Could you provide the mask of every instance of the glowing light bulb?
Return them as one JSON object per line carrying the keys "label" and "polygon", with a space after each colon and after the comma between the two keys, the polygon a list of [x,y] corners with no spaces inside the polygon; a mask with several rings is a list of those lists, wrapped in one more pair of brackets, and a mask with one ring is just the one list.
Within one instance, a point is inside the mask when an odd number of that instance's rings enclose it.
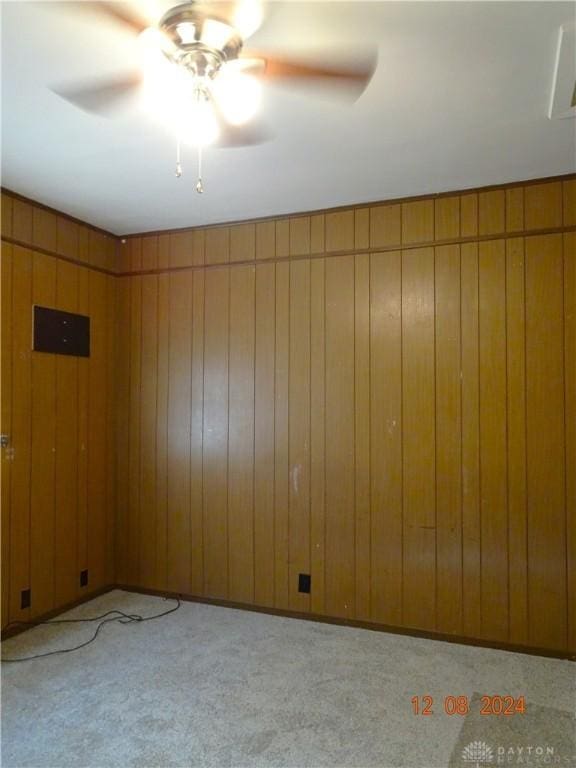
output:
{"label": "glowing light bulb", "polygon": [[227,24],[215,19],[207,18],[203,24],[200,39],[203,44],[211,48],[221,49],[225,47],[233,33],[233,29]]}
{"label": "glowing light bulb", "polygon": [[240,0],[236,3],[233,21],[234,26],[239,32],[244,40],[250,36],[260,27],[263,20],[263,9],[261,0]]}
{"label": "glowing light bulb", "polygon": [[142,102],[144,109],[150,114],[163,122],[174,120],[174,112],[178,104],[190,90],[191,79],[185,71],[177,67],[168,60],[163,52],[165,40],[164,36],[155,29],[147,29],[140,36],[143,75]]}
{"label": "glowing light bulb", "polygon": [[176,28],[179,36],[182,43],[186,44],[190,44],[195,42],[196,38],[196,28],[194,24],[190,22],[184,22],[179,24]]}
{"label": "glowing light bulb", "polygon": [[226,120],[233,125],[240,125],[251,119],[255,114],[260,106],[262,91],[260,82],[252,76],[240,72],[223,69],[218,75],[212,85],[212,91],[220,109]]}

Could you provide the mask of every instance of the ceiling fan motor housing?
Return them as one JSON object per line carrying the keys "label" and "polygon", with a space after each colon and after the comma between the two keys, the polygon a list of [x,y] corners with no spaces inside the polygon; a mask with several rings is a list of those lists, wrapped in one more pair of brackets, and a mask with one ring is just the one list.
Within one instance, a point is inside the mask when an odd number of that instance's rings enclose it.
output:
{"label": "ceiling fan motor housing", "polygon": [[166,53],[169,59],[180,65],[184,66],[196,77],[213,78],[225,62],[238,58],[243,44],[242,38],[227,19],[204,13],[199,9],[198,4],[193,2],[179,5],[169,10],[160,20],[159,28],[168,38],[174,46],[172,50]]}

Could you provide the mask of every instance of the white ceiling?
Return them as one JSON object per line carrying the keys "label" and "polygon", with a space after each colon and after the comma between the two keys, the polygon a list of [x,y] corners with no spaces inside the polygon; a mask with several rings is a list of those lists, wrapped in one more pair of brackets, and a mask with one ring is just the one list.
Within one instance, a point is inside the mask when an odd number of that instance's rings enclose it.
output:
{"label": "white ceiling", "polygon": [[136,43],[117,26],[30,2],[2,2],[2,182],[3,186],[118,234],[198,225],[472,187],[576,171],[575,119],[547,119],[559,26],[574,17],[576,6],[573,2],[273,2],[266,25],[249,42],[254,47],[290,51],[315,46],[340,47],[349,59],[371,45],[378,45],[379,63],[371,84],[356,104],[335,103],[312,94],[277,88],[267,90],[262,113],[277,135],[270,143],[249,148],[207,149],[204,159],[205,195],[195,194],[195,158],[189,149],[184,156],[184,177],[174,177],[174,141],[133,103],[115,119],[87,115],[52,93],[48,87],[132,68],[137,61]]}

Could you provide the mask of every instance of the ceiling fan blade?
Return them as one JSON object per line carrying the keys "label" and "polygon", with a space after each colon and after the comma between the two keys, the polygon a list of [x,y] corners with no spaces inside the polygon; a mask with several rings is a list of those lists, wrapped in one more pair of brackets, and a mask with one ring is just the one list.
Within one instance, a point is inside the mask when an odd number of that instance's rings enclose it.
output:
{"label": "ceiling fan blade", "polygon": [[242,56],[242,57],[226,62],[224,66],[226,70],[241,74],[247,74],[258,77],[264,76],[266,68],[266,60],[262,58],[250,58]]}
{"label": "ceiling fan blade", "polygon": [[[368,58],[357,63],[346,66],[338,63],[338,57],[334,56],[334,63],[319,63],[288,57],[284,58],[250,50],[244,52],[239,61],[246,59],[258,61],[265,60],[265,68],[262,75],[266,80],[275,81],[289,80],[298,84],[310,83],[333,86],[339,89],[343,95],[349,94],[357,98],[365,89],[369,83],[375,71],[377,62],[377,56],[375,52]],[[245,68],[249,71],[253,67],[249,65]]]}
{"label": "ceiling fan blade", "polygon": [[99,80],[81,84],[52,88],[53,92],[86,112],[100,114],[105,114],[117,108],[121,102],[135,92],[142,82],[142,74],[134,72],[103,80]]}
{"label": "ceiling fan blade", "polygon": [[58,9],[63,9],[67,12],[82,14],[87,12],[93,15],[96,14],[103,20],[108,19],[121,24],[137,35],[153,23],[152,19],[146,18],[144,13],[132,4],[127,2],[99,2],[91,0],[82,0],[79,2],[65,2],[46,3],[47,7]]}

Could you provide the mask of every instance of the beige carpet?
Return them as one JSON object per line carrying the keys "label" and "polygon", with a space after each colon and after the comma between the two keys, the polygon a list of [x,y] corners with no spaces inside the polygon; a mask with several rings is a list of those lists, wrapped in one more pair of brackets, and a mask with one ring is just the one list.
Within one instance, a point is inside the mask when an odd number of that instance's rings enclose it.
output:
{"label": "beige carpet", "polygon": [[[531,722],[533,744],[565,749],[567,741],[558,730],[557,711],[565,718],[575,705],[576,664],[567,662],[271,616],[185,602],[178,612],[152,623],[105,626],[95,643],[78,652],[25,663],[3,665],[2,764],[5,768],[31,766],[61,768],[71,766],[151,768],[157,766],[365,766],[425,768],[476,764],[460,758],[463,743],[515,738],[515,728],[502,729],[497,718],[449,716],[443,712],[443,698],[448,695],[496,694],[525,695],[528,712],[540,712]],[[91,625],[34,629],[2,644],[4,656],[24,655],[76,644],[91,635]],[[169,607],[162,599],[113,591],[70,612],[70,616],[90,616],[114,608],[151,615]],[[411,697],[430,693],[435,699],[433,716],[412,715]],[[506,761],[506,765],[546,765],[527,761]]]}

